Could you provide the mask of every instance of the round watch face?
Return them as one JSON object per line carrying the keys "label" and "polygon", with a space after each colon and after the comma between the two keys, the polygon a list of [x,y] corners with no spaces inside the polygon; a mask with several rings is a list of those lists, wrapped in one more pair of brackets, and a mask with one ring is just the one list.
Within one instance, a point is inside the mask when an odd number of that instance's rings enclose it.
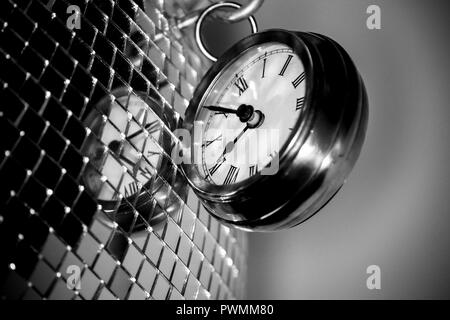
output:
{"label": "round watch face", "polygon": [[143,187],[152,179],[161,162],[161,148],[158,144],[162,136],[163,125],[160,118],[154,111],[155,105],[150,106],[148,98],[145,102],[140,96],[125,94],[112,99],[108,98],[99,103],[97,109],[93,110],[86,120],[87,125],[91,131],[83,151],[89,161],[83,179],[88,190],[103,204],[116,202],[122,199],[136,196],[143,191]]}
{"label": "round watch face", "polygon": [[361,149],[367,125],[367,96],[361,77],[345,50],[332,40],[322,35],[282,30],[268,30],[249,36],[236,44],[220,57],[203,78],[196,90],[187,110],[184,124],[192,137],[190,141],[183,140],[183,154],[189,154],[189,162],[183,162],[182,167],[190,184],[210,213],[226,222],[245,229],[258,230],[275,230],[291,227],[304,221],[321,209],[340,189],[356,160]]}
{"label": "round watch face", "polygon": [[[230,184],[242,181],[258,173],[271,162],[280,151],[281,146],[286,143],[296,123],[302,115],[305,98],[305,69],[300,58],[290,47],[285,44],[274,42],[268,42],[251,47],[236,58],[218,75],[199,105],[200,111],[195,119],[202,122],[203,128],[201,146],[201,161],[199,168],[202,175],[211,182],[218,185]],[[242,105],[247,105],[253,107],[254,124],[252,128],[250,121],[242,121],[238,114],[231,111],[238,109]]]}

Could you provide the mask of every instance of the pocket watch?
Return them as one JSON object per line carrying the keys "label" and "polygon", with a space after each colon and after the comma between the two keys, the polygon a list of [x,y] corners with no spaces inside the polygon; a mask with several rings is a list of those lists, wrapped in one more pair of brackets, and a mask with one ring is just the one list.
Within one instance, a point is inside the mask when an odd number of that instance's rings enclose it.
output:
{"label": "pocket watch", "polygon": [[274,29],[252,34],[237,43],[218,59],[201,80],[187,109],[184,124],[192,139],[183,139],[182,150],[185,155],[182,166],[183,171],[189,183],[208,211],[221,221],[246,230],[278,230],[298,225],[320,210],[340,189],[353,166],[361,150],[367,126],[368,110],[367,96],[362,79],[350,57],[340,45],[323,35]]}
{"label": "pocket watch", "polygon": [[[145,220],[154,222],[164,218],[163,212],[156,214],[156,210],[153,195],[162,186],[162,182],[156,174],[162,175],[167,161],[164,152],[169,152],[171,141],[163,129],[165,117],[161,103],[155,99],[143,93],[131,93],[127,88],[121,88],[112,91],[109,95],[100,100],[85,119],[85,124],[90,132],[81,152],[85,155],[86,165],[82,178],[86,189],[97,201],[107,215],[114,215],[114,222],[128,224],[138,212]],[[135,229],[140,227],[135,224]]]}

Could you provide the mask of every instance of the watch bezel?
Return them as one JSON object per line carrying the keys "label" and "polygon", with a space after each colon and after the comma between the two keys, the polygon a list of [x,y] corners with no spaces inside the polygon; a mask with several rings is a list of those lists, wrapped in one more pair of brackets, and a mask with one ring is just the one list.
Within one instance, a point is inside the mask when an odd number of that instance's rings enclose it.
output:
{"label": "watch bezel", "polygon": [[306,76],[305,113],[297,122],[289,141],[283,147],[280,152],[279,170],[275,175],[267,176],[260,175],[236,184],[225,186],[215,186],[207,185],[200,175],[193,172],[194,165],[183,164],[182,168],[191,186],[202,201],[205,208],[220,221],[245,230],[271,231],[291,227],[306,221],[330,201],[342,186],[355,163],[361,150],[367,126],[368,116],[368,102],[364,84],[361,77],[352,60],[341,46],[326,36],[312,33],[294,32],[276,29],[252,35],[233,46],[208,72],[197,89],[187,111],[185,127],[192,131],[193,125],[201,100],[214,78],[224,66],[246,48],[262,42],[278,42],[290,44],[304,64]]}
{"label": "watch bezel", "polygon": [[[314,93],[315,89],[313,71],[313,63],[308,49],[302,40],[294,32],[278,29],[272,29],[250,35],[234,45],[223,54],[207,72],[203,77],[196,89],[187,109],[184,121],[184,127],[191,132],[191,137],[193,137],[193,131],[194,123],[200,110],[200,106],[217,80],[228,66],[229,66],[245,52],[258,45],[271,42],[283,44],[289,46],[300,59],[303,65],[305,74],[305,96],[304,111],[296,122],[294,127],[287,140],[280,149],[279,156],[279,169],[276,175],[282,174],[286,161],[294,155],[305,138],[310,128],[313,111],[310,107],[310,100]],[[261,175],[261,170],[253,176],[236,183],[228,185],[218,185],[210,182],[201,175],[196,164],[187,164],[183,162],[181,167],[186,176],[191,187],[203,198],[208,200],[226,202],[238,197],[249,187],[264,180],[271,179],[272,175]],[[191,141],[191,146],[182,145],[184,149],[192,149],[194,141]]]}

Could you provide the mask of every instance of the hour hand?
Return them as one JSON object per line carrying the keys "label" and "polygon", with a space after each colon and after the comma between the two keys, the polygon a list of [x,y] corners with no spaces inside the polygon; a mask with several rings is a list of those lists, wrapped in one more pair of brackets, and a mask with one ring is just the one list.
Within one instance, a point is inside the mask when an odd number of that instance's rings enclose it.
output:
{"label": "hour hand", "polygon": [[218,106],[204,106],[204,108],[209,109],[207,110],[218,112],[225,113],[229,113],[236,114],[237,112],[237,110],[229,108],[222,107]]}
{"label": "hour hand", "polygon": [[234,139],[234,140],[227,143],[223,152],[216,162],[215,163],[209,170],[210,174],[213,175],[217,170],[226,160],[226,154],[231,152],[234,148],[234,146],[237,142],[242,136],[249,128],[249,126],[248,125],[243,128],[243,129]]}
{"label": "hour hand", "polygon": [[226,154],[231,152],[234,148],[234,147],[237,142],[249,128],[249,127],[247,124],[243,129],[234,139],[234,140],[227,143],[224,150],[222,154],[222,157],[225,157]]}
{"label": "hour hand", "polygon": [[143,129],[138,130],[125,138],[129,139],[128,140],[132,139],[137,136],[141,134],[146,130],[150,133],[157,131],[158,127],[159,129],[160,122],[157,120],[150,122],[143,127]]}
{"label": "hour hand", "polygon": [[244,123],[249,121],[253,116],[254,112],[254,110],[253,106],[245,104],[241,104],[237,109],[233,109],[219,106],[205,106],[203,107],[209,110],[226,114],[235,114],[239,117],[240,121]]}

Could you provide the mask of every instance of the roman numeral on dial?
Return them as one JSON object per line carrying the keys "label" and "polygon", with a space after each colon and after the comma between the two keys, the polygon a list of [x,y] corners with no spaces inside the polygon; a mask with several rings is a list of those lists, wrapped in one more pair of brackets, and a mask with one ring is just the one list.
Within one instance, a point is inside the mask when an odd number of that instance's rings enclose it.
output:
{"label": "roman numeral on dial", "polygon": [[144,123],[144,121],[146,117],[146,110],[145,108],[141,108],[138,112],[135,117],[139,124],[143,125]]}
{"label": "roman numeral on dial", "polygon": [[226,160],[224,156],[223,158],[212,167],[208,169],[211,176],[212,175],[213,175],[225,161]]}
{"label": "roman numeral on dial", "polygon": [[264,78],[265,76],[265,71],[267,58],[264,58],[263,63],[263,67],[262,74],[261,78]]}
{"label": "roman numeral on dial", "polygon": [[[140,168],[139,174],[146,180],[150,180],[152,177],[156,172],[156,170],[150,167],[144,166],[146,167]],[[150,171],[153,170],[155,171]]]}
{"label": "roman numeral on dial", "polygon": [[303,108],[305,100],[305,98],[303,97],[299,98],[297,98],[296,105],[296,111],[297,111]]}
{"label": "roman numeral on dial", "polygon": [[137,183],[137,182],[134,181],[125,186],[125,197],[129,197],[133,195],[139,191],[139,187]]}
{"label": "roman numeral on dial", "polygon": [[161,125],[160,121],[156,120],[154,121],[153,121],[148,124],[145,125],[146,129],[150,135],[151,134],[157,132],[161,129]]}
{"label": "roman numeral on dial", "polygon": [[292,83],[295,89],[296,88],[300,85],[300,84],[303,80],[304,82],[305,77],[305,73],[304,72],[302,73],[293,81],[292,82]]}
{"label": "roman numeral on dial", "polygon": [[279,74],[280,76],[284,76],[284,74],[293,56],[294,55],[289,55],[287,58],[287,59],[284,64]]}
{"label": "roman numeral on dial", "polygon": [[258,166],[257,165],[253,165],[249,167],[249,175],[250,177],[255,175],[256,174],[258,170]]}
{"label": "roman numeral on dial", "polygon": [[248,85],[244,77],[242,76],[235,81],[234,85],[238,88],[239,96],[240,96],[247,90],[248,86]]}
{"label": "roman numeral on dial", "polygon": [[239,171],[239,169],[238,168],[231,165],[226,177],[224,181],[224,183],[225,185],[234,183],[236,181]]}
{"label": "roman numeral on dial", "polygon": [[202,144],[204,145],[202,146],[207,147],[213,143],[213,142],[218,141],[222,141],[222,134],[220,135],[214,139],[213,140],[209,140],[205,141],[206,142]]}

